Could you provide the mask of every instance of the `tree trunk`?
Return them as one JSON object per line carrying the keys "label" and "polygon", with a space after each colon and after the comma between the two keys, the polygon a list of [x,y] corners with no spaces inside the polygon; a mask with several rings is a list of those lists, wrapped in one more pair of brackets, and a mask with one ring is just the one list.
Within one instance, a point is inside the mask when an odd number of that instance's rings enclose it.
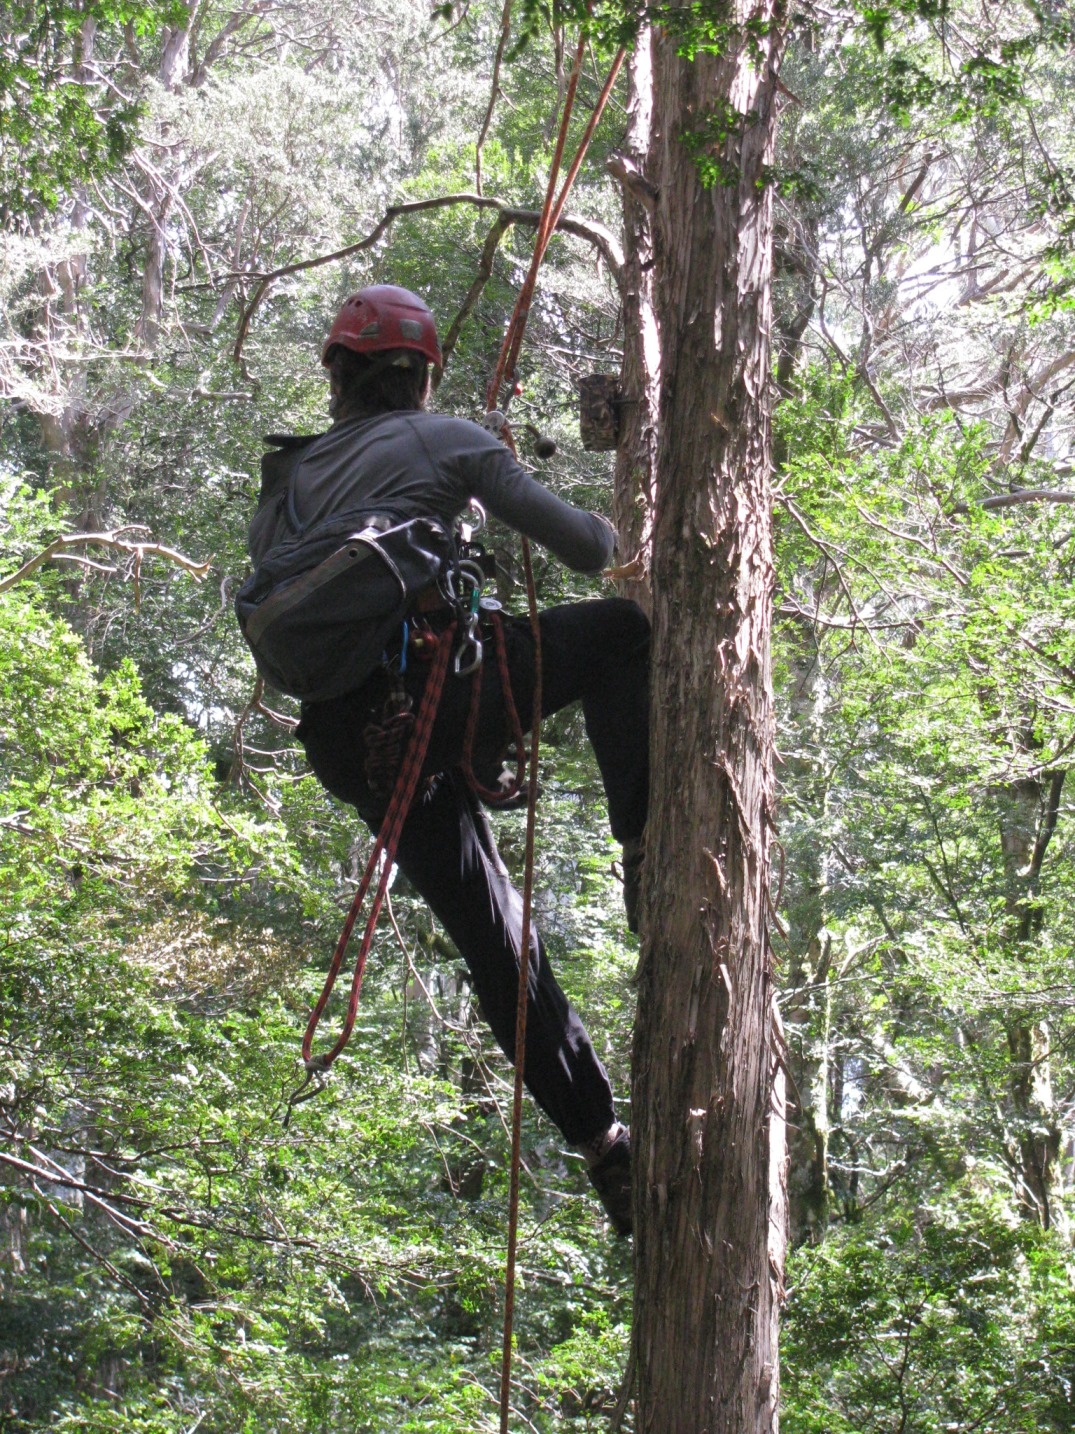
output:
{"label": "tree trunk", "polygon": [[[1018,1012],[1005,1023],[1010,1060],[1009,1094],[1018,1128],[1018,1148],[1011,1153],[1017,1168],[1017,1198],[1026,1215],[1048,1228],[1055,1228],[1069,1238],[1070,1228],[1065,1209],[1063,1173],[1060,1160],[1063,1137],[1063,1121],[1053,1093],[1051,1078],[1051,1041],[1048,1023]],[[1040,896],[1041,871],[1058,821],[1065,771],[1055,771],[1047,784],[1031,778],[1011,783],[997,793],[1001,847],[1007,882],[1007,908],[1013,945],[1018,954],[1039,936],[1045,918]]]}
{"label": "tree trunk", "polygon": [[[750,11],[751,35],[730,28],[723,54],[688,61],[676,53],[683,41],[659,31],[654,38],[654,103],[648,177],[655,186],[654,269],[662,359],[652,576],[654,635],[651,804],[642,903],[642,940],[634,1062],[637,1428],[641,1434],[766,1434],[778,1423],[777,1325],[786,1219],[783,1096],[767,927],[770,833],[773,820],[773,714],[769,651],[772,584],[769,389],[772,196],[770,183],[781,17],[765,4]],[[749,17],[738,9],[728,18],[741,27]],[[697,157],[716,181],[705,187]]]}
{"label": "tree trunk", "polygon": [[793,1244],[822,1239],[828,1223],[830,1199],[829,1164],[829,1077],[833,1008],[831,976],[832,939],[825,929],[830,854],[825,836],[828,780],[823,733],[827,706],[827,688],[815,642],[806,622],[784,626],[784,659],[787,666],[787,727],[782,743],[780,827],[786,867],[782,912],[787,924],[787,957],[784,1017],[788,1035],[788,1056],[798,1109],[789,1138],[789,1238]]}
{"label": "tree trunk", "polygon": [[151,225],[147,243],[142,289],[141,314],[135,329],[135,336],[147,351],[154,352],[159,341],[164,303],[164,283],[167,243],[166,227],[171,206],[171,196],[167,192],[157,193],[155,185],[149,185],[146,203]]}

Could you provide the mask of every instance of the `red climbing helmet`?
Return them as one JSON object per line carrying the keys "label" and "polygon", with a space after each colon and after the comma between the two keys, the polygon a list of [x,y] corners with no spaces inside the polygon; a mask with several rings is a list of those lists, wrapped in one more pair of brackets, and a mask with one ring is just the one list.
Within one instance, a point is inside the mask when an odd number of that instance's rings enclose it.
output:
{"label": "red climbing helmet", "polygon": [[327,364],[332,350],[337,344],[357,353],[371,354],[397,349],[407,349],[419,352],[431,363],[441,366],[441,352],[433,316],[425,302],[411,291],[393,285],[375,285],[363,289],[346,300],[336,317],[322,351],[322,364]]}

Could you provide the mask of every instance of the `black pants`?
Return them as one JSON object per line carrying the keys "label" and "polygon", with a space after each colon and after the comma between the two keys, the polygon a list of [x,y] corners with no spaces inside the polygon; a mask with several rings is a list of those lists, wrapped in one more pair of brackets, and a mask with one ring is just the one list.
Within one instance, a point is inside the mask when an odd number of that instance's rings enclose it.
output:
{"label": "black pants", "polygon": [[[456,945],[468,967],[480,1005],[502,1050],[513,1060],[522,903],[497,852],[487,817],[458,768],[473,678],[448,678],[425,769],[436,774],[410,811],[395,858]],[[541,615],[543,712],[546,716],[579,699],[605,788],[612,832],[621,842],[642,835],[648,791],[648,710],[649,624],[638,605],[618,598],[552,608]],[[525,1078],[529,1091],[571,1144],[583,1143],[604,1131],[615,1119],[611,1086],[586,1030],[557,983],[538,932],[532,926]],[[357,691],[332,701],[305,706],[299,734],[314,772],[333,795],[354,805],[374,830],[380,824],[387,801],[369,790],[362,730],[380,714],[388,683],[379,673]],[[475,754],[475,768],[491,773],[510,735],[492,646],[486,649]],[[524,727],[529,726],[533,692],[533,641],[525,620],[507,619],[505,631],[512,692]],[[425,670],[411,661],[406,681],[416,699],[424,683]]]}

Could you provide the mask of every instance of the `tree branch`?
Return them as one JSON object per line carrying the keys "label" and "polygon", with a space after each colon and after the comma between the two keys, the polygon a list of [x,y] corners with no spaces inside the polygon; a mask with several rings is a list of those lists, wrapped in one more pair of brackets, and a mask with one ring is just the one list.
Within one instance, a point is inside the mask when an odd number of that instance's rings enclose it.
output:
{"label": "tree branch", "polygon": [[90,544],[129,554],[135,558],[136,572],[145,556],[156,556],[177,565],[199,581],[207,575],[212,562],[199,563],[175,550],[154,542],[140,542],[119,537],[128,528],[113,531],[64,535],[54,540],[44,550],[11,574],[0,580],[0,594],[11,589],[45,563],[70,548]]}
{"label": "tree branch", "polygon": [[501,27],[494,59],[491,82],[490,99],[476,143],[475,156],[475,173],[476,189],[479,196],[482,192],[482,182],[481,163],[482,151],[494,113],[496,101],[500,92],[499,78],[504,53],[510,33],[513,0],[505,0],[502,16]]}
{"label": "tree branch", "polygon": [[[398,218],[412,214],[468,204],[481,208],[494,209],[505,222],[505,228],[512,223],[537,227],[541,211],[511,207],[498,198],[467,192],[461,192],[389,206],[370,234],[355,243],[330,253],[284,265],[260,275],[253,295],[241,314],[233,358],[239,364],[253,317],[274,282],[280,278],[342,260],[373,247]],[[598,222],[561,216],[555,229],[582,238],[596,247],[602,255],[619,287],[623,261],[622,251],[611,232]],[[249,272],[227,278],[250,278]]]}
{"label": "tree branch", "polygon": [[[1011,493],[992,495],[981,500],[975,505],[987,510],[997,510],[1030,503],[1047,502],[1066,504],[1075,503],[1075,491],[1043,489],[1023,489]],[[954,515],[968,513],[972,505],[961,503],[954,506],[950,512]]]}
{"label": "tree branch", "polygon": [[486,239],[479,262],[477,273],[459,310],[449,327],[441,346],[442,362],[440,369],[434,376],[434,388],[438,387],[445,366],[456,344],[463,325],[475,307],[491,275],[494,258],[502,237],[511,224],[504,213],[499,213]]}
{"label": "tree branch", "polygon": [[1036,489],[1026,489],[1007,494],[995,495],[982,500],[980,506],[984,509],[999,509],[1034,502],[1075,503],[1075,492],[1060,490]]}
{"label": "tree branch", "polygon": [[1047,849],[1056,828],[1059,814],[1061,796],[1067,769],[1059,769],[1051,774],[1049,790],[1042,819],[1036,839],[1030,865],[1029,880],[1032,885],[1036,884],[1039,878]]}

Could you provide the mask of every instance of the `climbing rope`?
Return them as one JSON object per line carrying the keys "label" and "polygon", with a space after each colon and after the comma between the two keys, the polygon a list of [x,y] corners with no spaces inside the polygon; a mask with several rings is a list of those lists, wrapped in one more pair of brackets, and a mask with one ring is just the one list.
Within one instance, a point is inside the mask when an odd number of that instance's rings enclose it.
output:
{"label": "climbing rope", "polygon": [[[530,545],[524,535],[522,551],[535,666],[524,865],[524,884],[515,1035],[511,1157],[510,1161],[508,1237],[505,1272],[505,1296],[500,1397],[500,1434],[508,1434],[510,1399],[520,1185],[522,1112],[529,985],[529,970],[539,752],[542,712],[542,647]],[[568,87],[529,270],[517,298],[487,392],[486,409],[495,411],[505,379],[509,385],[499,412],[506,413],[514,389],[515,372],[540,266],[621,66],[625,51],[618,51],[557,198],[556,190],[587,39],[581,32]],[[514,454],[515,446],[509,425],[504,420],[497,431]]]}
{"label": "climbing rope", "polygon": [[509,1217],[505,1277],[505,1298],[500,1401],[500,1434],[507,1434],[510,1402],[513,1327],[520,1185],[523,1088],[529,989],[529,968],[538,778],[538,766],[542,713],[542,649],[537,602],[529,542],[523,537],[523,556],[529,615],[534,643],[534,681],[524,862],[524,881],[517,998],[512,1119],[512,1140],[509,1183]]}
{"label": "climbing rope", "polygon": [[[513,309],[494,373],[487,390],[486,409],[497,410],[501,387],[505,380],[514,383],[515,370],[532,302],[539,270],[549,243],[565,207],[567,199],[614,85],[626,53],[622,47],[616,54],[602,90],[594,107],[559,195],[554,199],[587,38],[583,32],[580,38],[564,102],[564,108],[529,268]],[[510,388],[501,408],[505,412],[511,396]]]}

